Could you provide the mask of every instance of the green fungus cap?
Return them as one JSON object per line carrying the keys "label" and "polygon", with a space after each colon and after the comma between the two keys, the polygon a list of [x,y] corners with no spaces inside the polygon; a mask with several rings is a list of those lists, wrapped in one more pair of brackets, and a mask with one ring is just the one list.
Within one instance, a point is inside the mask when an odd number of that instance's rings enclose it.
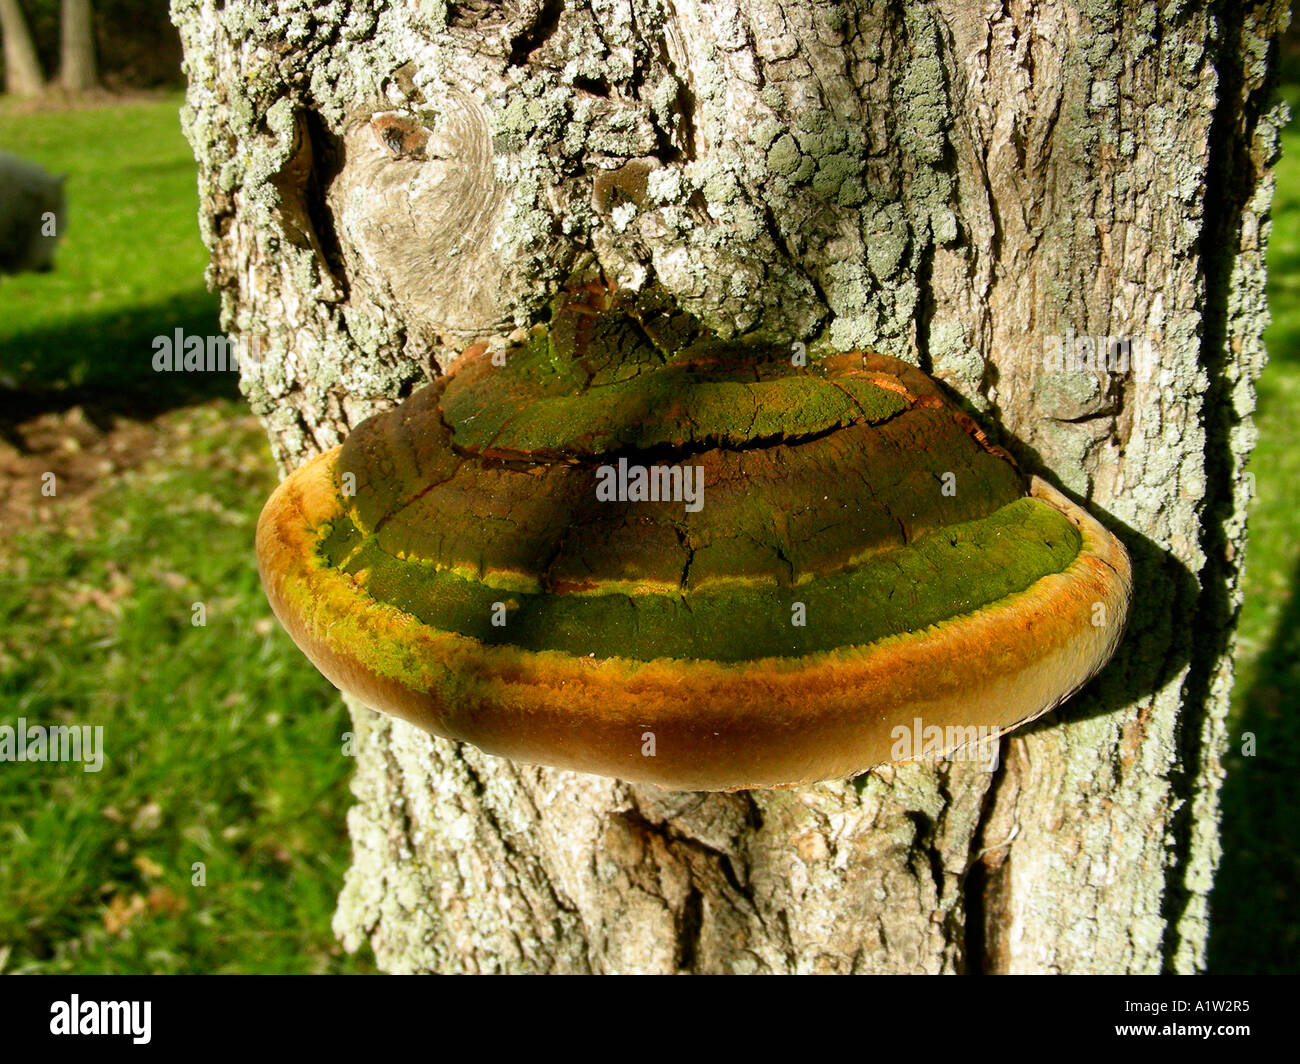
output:
{"label": "green fungus cap", "polygon": [[[661,675],[678,696],[687,698],[693,670],[761,686],[806,664],[821,669],[814,691],[839,659],[859,661],[892,645],[933,647],[973,619],[1067,579],[1089,549],[1089,533],[1069,507],[1032,493],[1007,455],[915,368],[880,354],[847,353],[807,364],[780,346],[718,341],[683,315],[624,307],[605,289],[566,294],[521,343],[472,347],[449,374],[358,427],[302,489],[292,531],[304,577],[279,581],[280,617],[290,613],[315,661],[374,682],[430,731],[471,739],[485,727],[505,753],[517,749],[482,723],[506,711],[533,720],[521,674],[607,685],[608,709]],[[544,722],[562,749],[533,758],[608,772],[608,739],[575,738],[573,720]],[[697,772],[691,785],[746,785],[750,780]],[[744,705],[727,708],[744,732]]]}

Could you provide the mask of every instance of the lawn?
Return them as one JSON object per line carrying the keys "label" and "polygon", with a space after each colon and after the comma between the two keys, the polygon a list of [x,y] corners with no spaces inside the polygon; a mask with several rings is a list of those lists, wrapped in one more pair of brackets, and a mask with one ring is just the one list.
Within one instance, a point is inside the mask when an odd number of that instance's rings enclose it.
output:
{"label": "lawn", "polygon": [[[0,106],[0,147],[40,163],[56,174],[66,174],[67,213],[55,272],[5,277],[0,297],[0,382],[9,387],[126,389],[132,393],[151,392],[158,382],[150,363],[152,337],[175,326],[209,333],[216,314],[216,297],[205,290],[203,275],[208,256],[198,236],[195,164],[179,129],[177,113],[183,98],[174,95],[163,101],[31,114]],[[170,386],[202,387],[180,375]]]}
{"label": "lawn", "polygon": [[[154,375],[151,337],[178,327],[201,336],[217,332],[216,301],[202,286],[206,252],[197,238],[195,168],[176,118],[181,98],[35,115],[0,111],[0,145],[68,175],[69,218],[54,273],[0,278],[0,468],[6,482],[0,534],[0,723],[102,725],[105,760],[99,773],[74,764],[6,763],[0,772],[0,972],[327,972],[371,970],[371,961],[342,954],[329,928],[349,851],[345,823],[351,762],[342,752],[349,721],[339,698],[275,624],[258,584],[251,547],[256,514],[277,479],[264,437],[229,375]],[[44,471],[55,472],[56,496],[41,495]]]}

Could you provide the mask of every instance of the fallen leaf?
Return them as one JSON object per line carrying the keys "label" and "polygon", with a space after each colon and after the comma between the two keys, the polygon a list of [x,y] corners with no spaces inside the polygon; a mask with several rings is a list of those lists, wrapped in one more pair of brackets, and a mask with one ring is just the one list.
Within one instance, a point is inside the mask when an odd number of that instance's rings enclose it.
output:
{"label": "fallen leaf", "polygon": [[168,915],[176,915],[185,910],[187,906],[185,899],[177,895],[166,886],[153,888],[148,895],[147,902],[150,911],[154,913],[164,913]]}
{"label": "fallen leaf", "polygon": [[111,934],[119,934],[137,917],[146,911],[146,899],[138,893],[133,893],[128,901],[120,894],[114,895],[110,900],[103,916],[104,927]]}
{"label": "fallen leaf", "polygon": [[141,854],[136,856],[133,860],[134,866],[147,878],[156,878],[162,875],[164,871],[162,866],[145,855]]}
{"label": "fallen leaf", "polygon": [[132,829],[138,832],[155,830],[160,826],[162,817],[162,810],[160,805],[153,801],[149,801],[138,807],[132,822]]}

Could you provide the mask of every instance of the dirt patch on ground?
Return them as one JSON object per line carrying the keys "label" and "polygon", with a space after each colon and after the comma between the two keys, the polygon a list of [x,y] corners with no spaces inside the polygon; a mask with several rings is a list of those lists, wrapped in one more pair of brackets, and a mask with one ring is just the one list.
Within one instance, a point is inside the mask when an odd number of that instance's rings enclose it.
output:
{"label": "dirt patch on ground", "polygon": [[[175,409],[148,419],[135,419],[88,403],[40,413],[24,420],[0,418],[0,540],[24,529],[73,530],[86,524],[96,498],[123,474],[154,458],[165,460],[183,446],[194,430],[187,412],[201,407]],[[257,423],[253,415],[244,412],[226,420],[229,429],[255,429]]]}
{"label": "dirt patch on ground", "polygon": [[0,441],[0,527],[9,532],[30,527],[52,527],[57,519],[64,522],[71,517],[70,506],[85,510],[98,492],[117,474],[159,451],[161,432],[156,422],[134,421],[114,415],[97,417],[80,404],[61,411],[44,413],[17,425],[5,426]]}

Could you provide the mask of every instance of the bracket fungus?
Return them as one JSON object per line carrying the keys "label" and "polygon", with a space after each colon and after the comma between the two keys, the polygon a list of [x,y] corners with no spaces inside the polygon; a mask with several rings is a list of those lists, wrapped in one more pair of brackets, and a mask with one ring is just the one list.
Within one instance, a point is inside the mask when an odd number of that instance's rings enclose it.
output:
{"label": "bracket fungus", "polygon": [[[891,357],[857,352],[798,364],[787,349],[713,339],[686,316],[624,307],[616,295],[594,288],[557,299],[550,322],[509,347],[470,347],[449,372],[290,475],[272,495],[258,523],[257,549],[264,588],[281,623],[327,678],[368,705],[502,756],[692,791],[777,786],[850,776],[882,762],[945,755],[985,730],[997,735],[1057,706],[1107,662],[1120,638],[1130,598],[1130,563],[1121,544],[1086,512],[1039,479],[1027,483],[1011,460],[918,369]],[[943,736],[923,749],[898,750],[901,733]]]}

